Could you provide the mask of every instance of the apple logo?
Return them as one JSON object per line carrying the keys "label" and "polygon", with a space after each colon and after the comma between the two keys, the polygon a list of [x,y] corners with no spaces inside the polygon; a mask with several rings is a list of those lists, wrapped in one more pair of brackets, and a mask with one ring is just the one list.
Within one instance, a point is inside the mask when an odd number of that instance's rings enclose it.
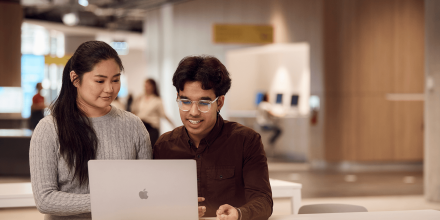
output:
{"label": "apple logo", "polygon": [[148,193],[145,188],[144,190],[139,192],[139,197],[142,199],[148,199],[148,198],[147,192]]}

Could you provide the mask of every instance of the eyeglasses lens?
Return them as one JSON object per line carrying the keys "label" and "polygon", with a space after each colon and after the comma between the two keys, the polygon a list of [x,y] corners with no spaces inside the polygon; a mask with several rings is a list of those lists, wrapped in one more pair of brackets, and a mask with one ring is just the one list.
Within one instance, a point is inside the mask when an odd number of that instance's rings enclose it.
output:
{"label": "eyeglasses lens", "polygon": [[[177,101],[180,109],[184,111],[188,111],[192,109],[191,108],[193,104],[193,102],[188,100],[179,100]],[[198,109],[202,112],[208,112],[211,106],[211,103],[208,101],[201,100],[201,101],[196,102],[198,106]]]}

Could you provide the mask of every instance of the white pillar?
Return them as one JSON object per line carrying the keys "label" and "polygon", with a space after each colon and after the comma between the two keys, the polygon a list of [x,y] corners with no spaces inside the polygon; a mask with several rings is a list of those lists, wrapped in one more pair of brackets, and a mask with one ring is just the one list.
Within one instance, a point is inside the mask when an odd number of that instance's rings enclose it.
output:
{"label": "white pillar", "polygon": [[425,96],[424,117],[425,126],[424,149],[424,188],[425,198],[429,201],[440,202],[440,61],[440,27],[439,23],[440,5],[440,1],[436,0],[425,0],[425,77],[426,81],[425,88]]}
{"label": "white pillar", "polygon": [[[173,32],[173,3],[163,4],[160,11],[161,15],[161,36],[162,41],[161,68],[160,82],[161,94],[166,114],[170,117],[171,120],[175,121],[175,123],[181,121],[179,113],[178,115],[177,105],[175,101],[176,97],[176,90],[172,83],[172,78],[175,70],[177,66],[173,62],[174,58],[173,47],[174,49],[173,41],[174,37]],[[167,131],[173,129],[168,123],[162,123],[161,126],[162,131]]]}
{"label": "white pillar", "polygon": [[[176,97],[176,90],[172,83],[172,77],[177,65],[174,61],[175,59],[173,39],[175,38],[173,34],[173,4],[170,3],[162,5],[160,9],[151,11],[147,15],[145,23],[147,60],[147,76],[156,80],[158,84],[165,111],[168,117],[173,121],[175,125],[180,125],[181,122],[177,105],[175,101]],[[161,120],[161,133],[168,131],[173,129],[166,120]]]}

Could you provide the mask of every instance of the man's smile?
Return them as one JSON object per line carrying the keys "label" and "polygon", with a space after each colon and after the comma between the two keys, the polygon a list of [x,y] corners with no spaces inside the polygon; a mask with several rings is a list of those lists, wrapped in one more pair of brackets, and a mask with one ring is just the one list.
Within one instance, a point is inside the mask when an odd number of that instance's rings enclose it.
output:
{"label": "man's smile", "polygon": [[203,121],[201,120],[192,120],[188,119],[188,120],[190,123],[195,125]]}

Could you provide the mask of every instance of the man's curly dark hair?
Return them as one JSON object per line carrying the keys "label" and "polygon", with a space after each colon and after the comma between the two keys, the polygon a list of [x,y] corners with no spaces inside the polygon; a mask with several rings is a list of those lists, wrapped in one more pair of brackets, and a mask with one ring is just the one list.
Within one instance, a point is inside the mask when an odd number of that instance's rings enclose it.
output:
{"label": "man's curly dark hair", "polygon": [[200,56],[188,56],[184,58],[180,61],[178,66],[173,76],[173,84],[176,88],[177,92],[182,91],[186,82],[194,82],[199,81],[202,85],[202,89],[206,90],[213,89],[216,96],[226,95],[231,86],[231,80],[228,72],[225,66],[216,58],[212,56],[202,55]]}

